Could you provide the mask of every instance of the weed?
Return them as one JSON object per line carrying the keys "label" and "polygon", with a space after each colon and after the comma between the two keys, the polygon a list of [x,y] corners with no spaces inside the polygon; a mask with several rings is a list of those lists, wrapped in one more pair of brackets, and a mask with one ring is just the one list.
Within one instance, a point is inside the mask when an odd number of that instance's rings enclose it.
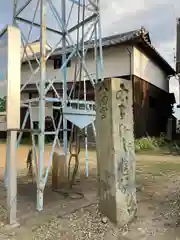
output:
{"label": "weed", "polygon": [[135,151],[138,152],[142,150],[157,150],[166,146],[170,143],[169,142],[165,134],[162,133],[159,138],[155,137],[145,137],[138,139],[135,140]]}

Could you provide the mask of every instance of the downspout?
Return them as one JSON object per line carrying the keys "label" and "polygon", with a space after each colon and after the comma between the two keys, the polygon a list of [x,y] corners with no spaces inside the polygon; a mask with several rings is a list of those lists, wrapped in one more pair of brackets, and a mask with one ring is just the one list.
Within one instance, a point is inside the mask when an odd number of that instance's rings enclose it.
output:
{"label": "downspout", "polygon": [[130,80],[133,81],[133,67],[132,54],[133,54],[131,50],[128,48],[127,49],[128,53],[129,51],[130,66]]}
{"label": "downspout", "polygon": [[130,74],[129,72],[130,76],[130,80],[132,83],[132,91],[133,105],[134,107],[134,83],[133,79],[134,81],[133,76],[133,52],[131,50],[133,49],[133,45],[132,47],[131,45],[132,49],[127,48],[128,54],[129,52],[129,59],[130,63],[129,61],[130,70]]}
{"label": "downspout", "polygon": [[[175,77],[173,75],[169,75],[167,76],[168,86],[168,92],[170,95],[170,81],[172,77]],[[180,84],[179,80],[178,83]],[[179,100],[179,102],[180,102],[180,101]]]}
{"label": "downspout", "polygon": [[178,81],[179,85],[179,98],[178,107],[180,107],[180,74],[177,74]]}
{"label": "downspout", "polygon": [[[170,80],[172,76],[173,78],[173,75],[169,75],[167,76],[168,86],[168,94],[170,94]],[[172,112],[171,115],[168,116],[168,118],[171,118],[172,116]]]}
{"label": "downspout", "polygon": [[[132,105],[133,111],[133,119],[135,123],[134,108],[134,104],[135,100],[134,93],[134,82],[133,75],[134,71],[133,60],[133,46],[131,46],[131,49],[127,48],[127,50],[129,54],[129,59],[130,63],[129,61],[130,71],[130,80],[132,83],[132,92],[133,106]],[[135,128],[134,130],[134,135],[135,133]]]}

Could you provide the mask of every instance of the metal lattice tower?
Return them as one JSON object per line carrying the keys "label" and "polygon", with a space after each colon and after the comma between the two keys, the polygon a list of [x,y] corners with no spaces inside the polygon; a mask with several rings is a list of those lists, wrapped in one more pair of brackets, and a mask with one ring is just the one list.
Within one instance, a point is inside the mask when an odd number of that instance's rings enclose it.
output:
{"label": "metal lattice tower", "polygon": [[[100,9],[100,0],[14,0],[13,24],[21,30],[22,38],[22,63],[26,61],[28,65],[29,76],[21,84],[21,92],[32,83],[34,83],[39,97],[21,101],[22,107],[26,107],[27,111],[21,128],[24,129],[29,115],[30,117],[33,151],[37,189],[37,210],[41,211],[43,208],[43,194],[52,160],[53,155],[57,142],[60,146],[60,142],[58,138],[60,130],[61,122],[63,126],[63,145],[65,157],[67,155],[68,150],[67,131],[67,120],[65,113],[61,115],[57,126],[54,125],[54,132],[46,132],[45,129],[46,104],[54,102],[59,102],[62,107],[57,107],[62,112],[66,110],[68,103],[77,105],[82,104],[87,111],[90,111],[95,103],[86,101],[86,87],[84,87],[84,100],[79,101],[79,99],[73,96],[73,89],[77,81],[83,81],[85,86],[85,81],[90,81],[94,85],[99,80],[103,80],[103,60],[101,34]],[[61,55],[62,57],[61,75],[61,79],[56,79],[48,72],[47,63],[50,58],[56,55]],[[54,135],[54,139],[50,156],[49,163],[44,175],[44,165],[45,135]],[[94,75],[89,71],[86,56],[89,48],[93,49],[94,62],[93,62],[95,71]],[[39,113],[39,128],[35,129],[33,125],[32,112],[32,108],[33,104],[37,104]],[[73,79],[69,79],[68,64],[72,60],[75,62],[73,83],[71,89],[67,89],[67,82]],[[37,40],[40,40],[40,51],[35,51],[30,43]],[[62,83],[62,94],[57,90],[55,83]],[[38,135],[38,158],[36,154],[35,135]],[[51,89],[55,95],[52,97],[48,97],[48,91]],[[17,140],[19,145],[23,131],[22,130]]]}

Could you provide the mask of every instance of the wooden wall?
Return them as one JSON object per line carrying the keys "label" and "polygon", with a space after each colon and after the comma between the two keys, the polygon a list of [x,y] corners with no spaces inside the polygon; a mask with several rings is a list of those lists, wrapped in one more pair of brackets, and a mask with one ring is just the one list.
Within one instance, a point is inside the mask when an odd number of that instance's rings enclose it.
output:
{"label": "wooden wall", "polygon": [[149,135],[150,136],[159,136],[161,132],[166,132],[167,127],[167,123],[170,111],[170,98],[168,93],[143,80],[135,76],[133,76],[133,91],[134,107],[133,106],[134,113],[134,121],[135,137],[138,138],[140,137]]}
{"label": "wooden wall", "polygon": [[[133,105],[134,117],[134,127],[135,137],[137,138],[149,135],[150,136],[159,136],[162,132],[166,133],[168,117],[171,109],[170,106],[170,94],[162,90],[148,82],[136,76],[133,76],[133,101],[134,107]],[[87,82],[87,100],[94,100],[94,91],[90,82]],[[130,76],[120,76],[128,81],[130,80]],[[81,85],[81,91],[80,97],[83,98],[83,86]]]}

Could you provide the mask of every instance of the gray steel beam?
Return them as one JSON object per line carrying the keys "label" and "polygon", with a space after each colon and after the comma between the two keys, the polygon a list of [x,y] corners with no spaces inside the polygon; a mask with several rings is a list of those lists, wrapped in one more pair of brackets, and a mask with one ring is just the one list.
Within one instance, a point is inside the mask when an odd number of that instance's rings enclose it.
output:
{"label": "gray steel beam", "polygon": [[97,13],[94,13],[94,14],[87,18],[83,21],[82,21],[78,24],[69,29],[68,32],[70,33],[74,31],[80,27],[87,24],[87,23],[92,22],[92,20],[96,18],[97,17]]}
{"label": "gray steel beam", "polygon": [[29,0],[25,3],[27,4],[25,4],[18,10],[14,16],[15,18],[28,6],[32,1],[33,0]]}
{"label": "gray steel beam", "polygon": [[[52,28],[48,27],[46,27],[46,30],[53,33],[57,34],[62,35],[62,32]],[[20,17],[16,17],[16,21],[17,20],[24,23],[29,24],[30,24],[31,26],[32,22],[26,19]],[[34,22],[33,25],[34,26],[39,28],[42,26],[39,24]]]}

